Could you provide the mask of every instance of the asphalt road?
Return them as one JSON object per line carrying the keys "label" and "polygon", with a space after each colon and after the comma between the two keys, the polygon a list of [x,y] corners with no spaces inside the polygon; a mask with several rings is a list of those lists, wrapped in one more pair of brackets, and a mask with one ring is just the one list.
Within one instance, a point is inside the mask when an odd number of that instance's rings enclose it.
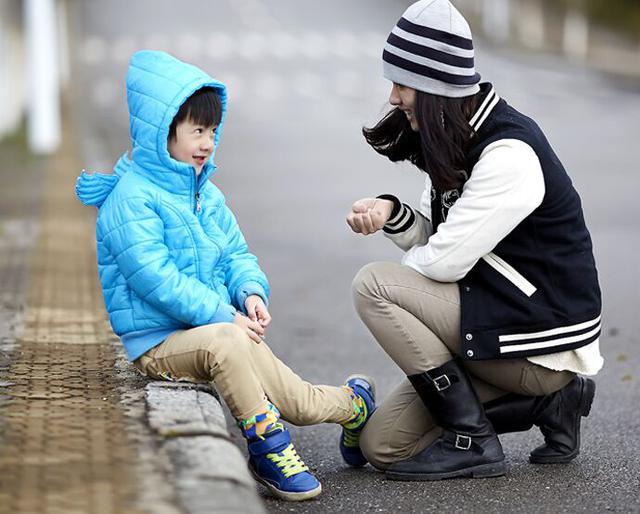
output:
{"label": "asphalt road", "polygon": [[[241,0],[162,2],[71,2],[72,101],[87,169],[107,170],[129,143],[124,82],[127,59],[136,48],[163,49],[196,64],[229,85],[229,115],[217,157],[219,169],[213,180],[223,189],[272,285],[273,324],[267,338],[277,354],[308,380],[338,384],[353,370],[374,375],[382,398],[402,376],[362,326],[351,304],[350,283],[358,268],[373,260],[398,260],[401,253],[380,235],[366,238],[351,234],[343,220],[353,200],[387,191],[415,204],[423,187],[423,176],[408,166],[390,164],[367,147],[360,134],[361,127],[376,120],[385,107],[389,86],[382,77],[380,54],[384,39],[408,2],[372,0],[333,1]],[[338,427],[320,426],[293,430],[297,447],[325,486],[320,500],[296,506],[266,499],[270,511],[331,512],[377,511],[382,512],[567,512],[640,511],[639,413],[640,317],[636,312],[640,298],[640,272],[636,263],[640,248],[637,147],[637,123],[640,118],[640,93],[562,59],[497,48],[476,40],[477,68],[512,105],[539,121],[579,189],[594,243],[604,296],[604,331],[601,342],[607,365],[599,376],[595,406],[583,426],[583,453],[572,465],[538,468],[527,463],[527,452],[541,440],[537,432],[505,436],[504,444],[510,470],[506,477],[492,480],[461,480],[423,484],[392,483],[368,467],[357,472],[344,468],[337,450]]]}

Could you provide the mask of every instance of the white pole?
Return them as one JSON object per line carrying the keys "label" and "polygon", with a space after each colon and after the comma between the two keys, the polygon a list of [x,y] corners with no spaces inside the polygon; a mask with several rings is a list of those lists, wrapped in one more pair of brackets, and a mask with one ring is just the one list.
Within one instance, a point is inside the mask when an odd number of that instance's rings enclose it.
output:
{"label": "white pole", "polygon": [[70,76],[69,49],[69,39],[67,17],[67,0],[57,0],[57,13],[58,57],[61,87],[65,91],[69,84]]}
{"label": "white pole", "polygon": [[588,50],[589,28],[587,17],[581,12],[572,9],[567,12],[564,23],[563,42],[563,49],[566,55],[577,59],[584,60],[587,56]]}
{"label": "white pole", "polygon": [[527,47],[538,50],[543,48],[545,43],[545,31],[543,7],[540,0],[525,0],[518,3],[519,11],[516,16],[517,25],[521,41]]}
{"label": "white pole", "polygon": [[509,0],[484,0],[483,5],[482,20],[483,30],[486,36],[496,42],[502,43],[508,40],[510,33],[510,23]]}
{"label": "white pole", "polygon": [[58,42],[56,35],[56,10],[54,0],[25,0],[24,7],[24,12],[26,39],[26,68],[28,85],[26,103],[28,111],[28,123],[27,132],[30,149],[36,154],[46,154],[54,152],[59,145],[61,136],[60,119],[60,75],[57,56]]}

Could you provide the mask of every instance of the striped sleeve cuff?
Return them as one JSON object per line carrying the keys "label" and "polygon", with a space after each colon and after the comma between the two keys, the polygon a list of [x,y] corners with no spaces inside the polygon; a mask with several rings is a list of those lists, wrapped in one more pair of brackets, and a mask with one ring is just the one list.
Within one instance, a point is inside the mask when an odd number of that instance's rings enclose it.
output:
{"label": "striped sleeve cuff", "polygon": [[416,216],[414,210],[406,204],[400,202],[398,198],[392,195],[384,194],[377,197],[378,198],[388,200],[393,202],[393,209],[389,218],[383,229],[384,232],[388,234],[396,234],[404,232],[413,226],[416,220]]}

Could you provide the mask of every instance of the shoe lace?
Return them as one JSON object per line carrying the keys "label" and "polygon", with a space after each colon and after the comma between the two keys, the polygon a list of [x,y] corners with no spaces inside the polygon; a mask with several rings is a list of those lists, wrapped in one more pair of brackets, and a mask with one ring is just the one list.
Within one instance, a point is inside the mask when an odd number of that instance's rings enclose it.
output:
{"label": "shoe lace", "polygon": [[359,447],[360,431],[356,431],[347,429],[343,429],[343,442],[344,446],[349,447]]}
{"label": "shoe lace", "polygon": [[266,457],[276,464],[286,478],[290,477],[309,470],[300,457],[293,446],[293,444],[289,444],[282,452],[267,454]]}

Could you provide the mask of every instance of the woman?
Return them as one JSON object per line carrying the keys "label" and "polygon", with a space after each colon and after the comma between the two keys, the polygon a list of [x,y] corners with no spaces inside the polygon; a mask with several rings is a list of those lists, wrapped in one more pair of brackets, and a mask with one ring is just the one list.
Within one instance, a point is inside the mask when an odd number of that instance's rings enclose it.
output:
{"label": "woman", "polygon": [[353,291],[356,310],[375,338],[408,377],[372,415],[359,441],[366,459],[394,480],[431,480],[454,477],[491,477],[505,474],[504,454],[496,434],[540,427],[546,442],[531,452],[531,463],[565,463],[579,455],[580,417],[588,415],[595,391],[595,383],[576,374],[595,375],[604,363],[599,351],[601,299],[591,242],[582,213],[580,200],[558,158],[535,122],[513,109],[475,72],[473,47],[468,24],[448,0],[421,0],[408,8],[389,36],[383,55],[384,74],[393,84],[389,102],[394,107],[375,127],[363,129],[366,140],[376,151],[394,161],[409,160],[428,176],[419,211],[388,194],[356,201],[346,221],[355,232],[367,235],[380,231],[406,252],[401,264],[375,263],[365,266],[354,279]]}

